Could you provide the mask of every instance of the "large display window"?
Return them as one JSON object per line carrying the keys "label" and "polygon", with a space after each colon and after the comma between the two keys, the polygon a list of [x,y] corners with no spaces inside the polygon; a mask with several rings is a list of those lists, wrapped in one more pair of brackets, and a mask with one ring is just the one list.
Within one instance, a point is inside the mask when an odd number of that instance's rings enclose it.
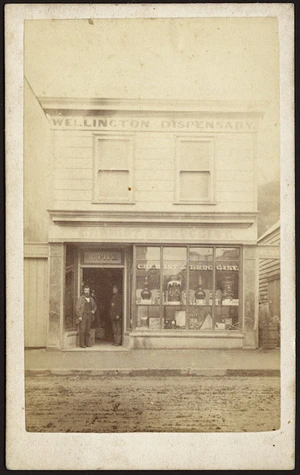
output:
{"label": "large display window", "polygon": [[135,248],[135,313],[134,326],[139,329],[152,330],[192,330],[196,331],[217,330],[239,330],[241,309],[240,302],[240,267],[241,253],[239,247],[199,246],[137,246]]}

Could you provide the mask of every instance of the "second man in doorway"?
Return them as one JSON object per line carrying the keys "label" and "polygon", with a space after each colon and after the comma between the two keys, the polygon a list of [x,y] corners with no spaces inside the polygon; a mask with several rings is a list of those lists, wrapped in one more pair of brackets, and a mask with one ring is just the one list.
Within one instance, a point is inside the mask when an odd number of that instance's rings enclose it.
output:
{"label": "second man in doorway", "polygon": [[119,346],[121,345],[122,335],[122,298],[119,292],[119,289],[117,285],[113,285],[113,295],[111,300],[110,309],[110,316],[111,320],[114,339],[114,345]]}

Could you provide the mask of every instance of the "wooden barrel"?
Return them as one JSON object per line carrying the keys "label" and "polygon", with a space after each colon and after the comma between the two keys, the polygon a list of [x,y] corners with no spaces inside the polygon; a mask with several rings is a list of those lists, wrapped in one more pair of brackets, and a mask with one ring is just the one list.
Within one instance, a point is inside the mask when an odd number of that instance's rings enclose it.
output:
{"label": "wooden barrel", "polygon": [[277,344],[278,346],[279,334],[278,326],[276,323],[270,322],[264,322],[260,330],[260,343],[263,349],[271,349],[276,348]]}

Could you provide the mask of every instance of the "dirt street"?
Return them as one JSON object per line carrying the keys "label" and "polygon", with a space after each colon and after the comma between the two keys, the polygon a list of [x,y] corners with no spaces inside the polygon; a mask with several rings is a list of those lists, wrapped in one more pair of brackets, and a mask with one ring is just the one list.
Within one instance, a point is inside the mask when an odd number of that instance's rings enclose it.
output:
{"label": "dirt street", "polygon": [[94,375],[82,373],[73,375],[34,375],[26,377],[26,431],[43,432],[168,432],[272,431],[280,427],[280,379],[275,376],[226,376],[222,377],[194,376],[147,376],[140,374],[134,375]]}

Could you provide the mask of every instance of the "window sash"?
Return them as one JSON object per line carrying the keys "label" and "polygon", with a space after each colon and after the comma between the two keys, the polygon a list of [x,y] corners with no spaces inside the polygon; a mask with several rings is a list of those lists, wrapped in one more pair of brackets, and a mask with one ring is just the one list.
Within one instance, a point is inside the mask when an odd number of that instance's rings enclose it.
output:
{"label": "window sash", "polygon": [[[120,203],[124,204],[129,203],[134,203],[134,188],[133,184],[134,180],[134,169],[133,165],[134,159],[134,134],[102,134],[98,133],[94,135],[93,151],[94,149],[93,172],[93,203],[111,203],[115,204]],[[102,140],[108,143],[115,141],[124,141],[128,142],[128,147],[129,151],[127,159],[127,167],[120,163],[120,166],[114,166],[110,167],[106,164],[101,162],[99,144]],[[101,190],[98,189],[101,173],[110,173],[114,174],[114,171],[117,179],[117,174],[128,174],[128,181],[126,182],[127,192],[127,196],[116,196],[116,194],[101,196]]]}
{"label": "window sash", "polygon": [[[188,204],[214,203],[215,197],[215,141],[214,137],[204,137],[185,135],[184,136],[176,135],[175,138],[175,166],[176,170],[175,185],[175,203]],[[195,166],[188,168],[184,165],[184,161],[181,165],[181,157],[180,144],[185,143],[185,142],[198,143],[209,143],[209,156],[207,160],[209,164],[209,168],[203,166],[195,167]],[[206,197],[192,197],[183,198],[182,195],[181,178],[185,172],[192,174],[203,173],[204,175],[208,175],[208,192]]]}

